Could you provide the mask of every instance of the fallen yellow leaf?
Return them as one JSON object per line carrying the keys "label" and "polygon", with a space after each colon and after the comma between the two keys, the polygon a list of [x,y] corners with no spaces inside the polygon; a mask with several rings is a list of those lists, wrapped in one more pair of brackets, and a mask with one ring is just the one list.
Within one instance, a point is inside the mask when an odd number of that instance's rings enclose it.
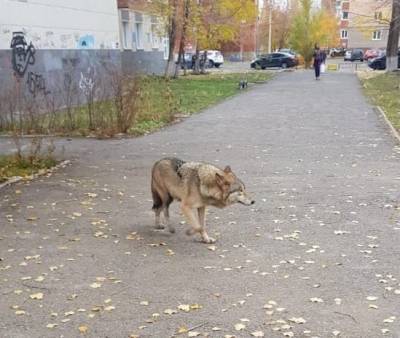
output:
{"label": "fallen yellow leaf", "polygon": [[39,300],[43,299],[43,293],[37,293],[35,294],[31,294],[30,297],[32,299]]}
{"label": "fallen yellow leaf", "polygon": [[82,334],[86,334],[88,331],[88,327],[86,325],[82,325],[78,327],[79,332]]}

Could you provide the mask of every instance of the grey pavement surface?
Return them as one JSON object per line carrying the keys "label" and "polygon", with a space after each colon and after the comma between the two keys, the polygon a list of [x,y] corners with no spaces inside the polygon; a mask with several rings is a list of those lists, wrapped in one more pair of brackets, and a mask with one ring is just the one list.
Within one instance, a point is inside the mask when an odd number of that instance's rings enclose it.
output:
{"label": "grey pavement surface", "polygon": [[[312,71],[281,74],[265,85],[260,85],[171,127],[141,138],[105,141],[78,139],[71,142],[58,140],[67,146],[65,156],[72,158],[72,164],[48,177],[14,185],[0,191],[0,338],[34,337],[150,337],[169,338],[185,327],[193,330],[178,336],[242,337],[262,336],[269,337],[400,337],[400,169],[400,148],[391,137],[387,128],[362,95],[358,81],[353,74],[324,74],[322,81],[314,81]],[[214,246],[202,244],[184,233],[186,226],[175,202],[170,214],[177,227],[176,235],[153,230],[153,215],[151,211],[150,172],[153,161],[165,156],[177,156],[186,160],[207,161],[222,166],[229,164],[245,183],[257,202],[253,208],[238,205],[222,210],[208,209],[209,234],[219,239]]]}

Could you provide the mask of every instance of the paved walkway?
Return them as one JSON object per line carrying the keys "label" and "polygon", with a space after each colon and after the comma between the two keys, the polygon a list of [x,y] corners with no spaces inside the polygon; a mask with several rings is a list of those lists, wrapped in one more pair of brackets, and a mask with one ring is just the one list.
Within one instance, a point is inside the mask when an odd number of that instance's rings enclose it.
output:
{"label": "paved walkway", "polygon": [[[363,97],[357,79],[351,74],[326,74],[320,83],[314,80],[311,72],[282,73],[268,84],[259,86],[204,112],[155,134],[137,139],[104,141],[76,140],[67,145],[67,156],[76,152],[72,165],[48,177],[26,184],[17,184],[0,192],[0,336],[6,338],[31,337],[79,337],[82,330],[89,337],[128,337],[132,334],[142,337],[169,338],[185,327],[208,337],[251,337],[252,332],[263,331],[266,337],[400,337],[400,195],[400,149],[391,137],[386,127]],[[211,209],[208,216],[211,236],[219,239],[214,247],[198,243],[184,234],[184,226],[176,204],[171,213],[178,230],[175,235],[154,231],[149,188],[151,164],[157,159],[168,155],[190,160],[205,160],[221,166],[229,164],[245,182],[257,201],[254,208],[237,205],[224,210]]]}

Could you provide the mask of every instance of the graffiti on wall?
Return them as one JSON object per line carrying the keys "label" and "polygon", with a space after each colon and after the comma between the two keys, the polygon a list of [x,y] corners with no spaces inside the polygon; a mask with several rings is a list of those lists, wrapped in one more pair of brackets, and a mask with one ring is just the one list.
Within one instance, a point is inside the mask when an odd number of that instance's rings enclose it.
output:
{"label": "graffiti on wall", "polygon": [[35,62],[35,49],[31,41],[29,46],[26,41],[25,36],[23,32],[13,32],[10,49],[12,49],[12,63],[13,69],[17,77],[24,77],[24,76],[29,65],[33,65]]}
{"label": "graffiti on wall", "polygon": [[92,35],[86,35],[81,37],[80,36],[78,43],[78,48],[94,48],[94,36]]}
{"label": "graffiti on wall", "polygon": [[45,78],[40,74],[29,71],[27,75],[27,84],[29,92],[30,92],[35,98],[37,94],[41,92],[45,95],[50,94],[50,91],[47,91]]}
{"label": "graffiti on wall", "polygon": [[[29,45],[26,41],[24,32],[18,31],[20,32],[13,32],[11,43],[10,45],[12,50],[12,66],[16,77],[20,78],[24,78],[29,66],[33,66],[35,63],[35,47],[31,41]],[[43,75],[32,71],[28,71],[27,76],[26,82],[28,91],[35,97],[38,93],[42,92],[45,96],[51,92],[46,89],[46,81]]]}
{"label": "graffiti on wall", "polygon": [[94,82],[94,71],[90,66],[85,74],[81,72],[81,77],[79,83],[79,87],[86,96],[88,96],[92,94],[95,83]]}

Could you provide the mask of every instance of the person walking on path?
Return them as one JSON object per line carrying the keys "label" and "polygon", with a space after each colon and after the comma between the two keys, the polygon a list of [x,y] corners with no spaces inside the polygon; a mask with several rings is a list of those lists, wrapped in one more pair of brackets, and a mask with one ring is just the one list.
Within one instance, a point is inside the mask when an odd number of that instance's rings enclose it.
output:
{"label": "person walking on path", "polygon": [[313,65],[314,67],[316,80],[319,80],[321,68],[321,65],[323,61],[323,55],[318,45],[316,43],[313,55]]}

